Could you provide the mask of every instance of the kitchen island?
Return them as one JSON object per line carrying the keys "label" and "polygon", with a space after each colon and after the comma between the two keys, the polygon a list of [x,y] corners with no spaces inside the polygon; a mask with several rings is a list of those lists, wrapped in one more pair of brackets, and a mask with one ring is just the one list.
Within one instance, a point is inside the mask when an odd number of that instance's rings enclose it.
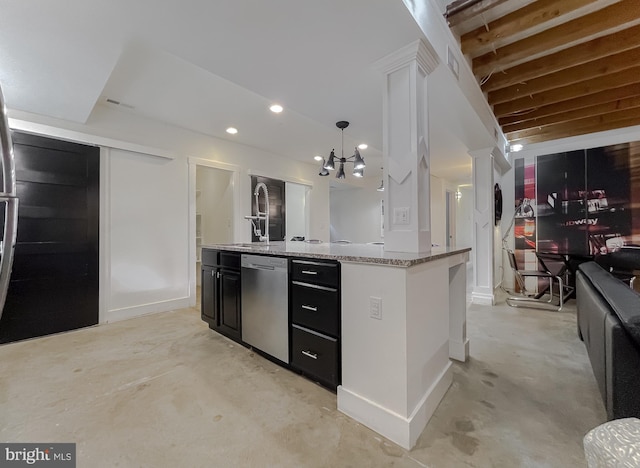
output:
{"label": "kitchen island", "polygon": [[259,255],[335,261],[340,262],[341,320],[341,384],[337,388],[337,405],[339,410],[407,449],[412,448],[452,382],[451,358],[463,361],[467,358],[469,345],[466,335],[466,263],[470,249],[436,249],[426,254],[387,252],[379,245],[291,242],[273,242],[246,244],[221,244],[204,246],[209,249]]}

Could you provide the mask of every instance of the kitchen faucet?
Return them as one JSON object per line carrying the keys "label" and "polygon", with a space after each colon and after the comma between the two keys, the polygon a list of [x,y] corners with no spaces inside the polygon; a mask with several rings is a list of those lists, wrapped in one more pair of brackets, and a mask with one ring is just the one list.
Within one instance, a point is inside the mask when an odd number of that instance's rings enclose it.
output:
{"label": "kitchen faucet", "polygon": [[[245,216],[245,219],[250,220],[253,226],[254,234],[258,237],[259,241],[269,242],[269,199],[267,186],[262,182],[260,182],[255,185],[254,191],[256,210],[256,215],[250,216]],[[265,211],[261,213],[259,206],[259,194],[261,188],[263,190],[265,201]],[[265,227],[263,236],[260,226],[260,221],[264,219]]]}

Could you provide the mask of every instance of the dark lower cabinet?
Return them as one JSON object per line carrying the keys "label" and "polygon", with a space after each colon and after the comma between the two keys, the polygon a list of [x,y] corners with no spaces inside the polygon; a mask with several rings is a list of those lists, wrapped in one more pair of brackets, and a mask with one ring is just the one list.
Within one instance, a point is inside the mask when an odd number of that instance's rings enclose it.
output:
{"label": "dark lower cabinet", "polygon": [[215,304],[216,275],[217,267],[208,265],[203,265],[201,269],[201,316],[202,320],[208,323],[211,328],[215,328],[217,324],[217,312]]}
{"label": "dark lower cabinet", "polygon": [[203,263],[201,270],[201,318],[209,324],[210,328],[236,341],[241,342],[241,294],[240,271],[240,254],[205,250],[202,255]]}
{"label": "dark lower cabinet", "polygon": [[240,325],[241,321],[241,303],[240,294],[241,290],[240,273],[223,269],[218,270],[218,279],[217,283],[218,289],[218,312],[219,319],[218,326],[218,330],[228,336],[240,341],[241,337],[241,329]]}
{"label": "dark lower cabinet", "polygon": [[340,264],[336,262],[322,262],[303,259],[292,259],[291,264],[290,300],[291,334],[291,366],[310,378],[334,390],[341,382],[340,324],[341,320],[340,301]]}

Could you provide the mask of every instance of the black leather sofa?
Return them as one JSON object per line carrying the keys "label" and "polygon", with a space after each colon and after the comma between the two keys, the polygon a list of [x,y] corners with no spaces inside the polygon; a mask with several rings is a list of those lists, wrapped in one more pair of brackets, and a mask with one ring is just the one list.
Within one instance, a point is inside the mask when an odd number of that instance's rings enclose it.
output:
{"label": "black leather sofa", "polygon": [[609,420],[630,417],[640,417],[640,295],[623,282],[612,275],[595,262],[587,262],[579,266],[576,275],[576,293],[578,332],[587,349],[590,360],[606,409]]}

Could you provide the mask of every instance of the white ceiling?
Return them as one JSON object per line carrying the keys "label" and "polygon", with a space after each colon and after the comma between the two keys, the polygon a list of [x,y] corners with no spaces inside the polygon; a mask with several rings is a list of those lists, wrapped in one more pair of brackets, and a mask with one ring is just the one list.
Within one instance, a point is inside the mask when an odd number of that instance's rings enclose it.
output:
{"label": "white ceiling", "polygon": [[[289,157],[313,163],[314,154],[326,156],[334,146],[338,151],[341,137],[334,122],[345,119],[352,123],[345,133],[345,154],[350,154],[355,143],[368,142],[370,148],[362,152],[368,164],[367,175],[379,178],[382,154],[382,107],[383,77],[372,65],[382,57],[423,36],[402,0],[274,0],[268,1],[144,0],[29,0],[2,0],[0,23],[0,78],[9,108],[85,123],[98,103],[104,105],[107,98],[121,102],[120,109],[220,138],[234,140]],[[432,173],[453,181],[467,181],[470,176],[470,161],[465,143],[475,123],[464,121],[474,114],[442,66],[434,73],[432,82],[443,87],[430,101]],[[277,116],[267,109],[275,101],[285,106],[285,111]],[[233,138],[224,132],[230,124],[240,130]]]}

